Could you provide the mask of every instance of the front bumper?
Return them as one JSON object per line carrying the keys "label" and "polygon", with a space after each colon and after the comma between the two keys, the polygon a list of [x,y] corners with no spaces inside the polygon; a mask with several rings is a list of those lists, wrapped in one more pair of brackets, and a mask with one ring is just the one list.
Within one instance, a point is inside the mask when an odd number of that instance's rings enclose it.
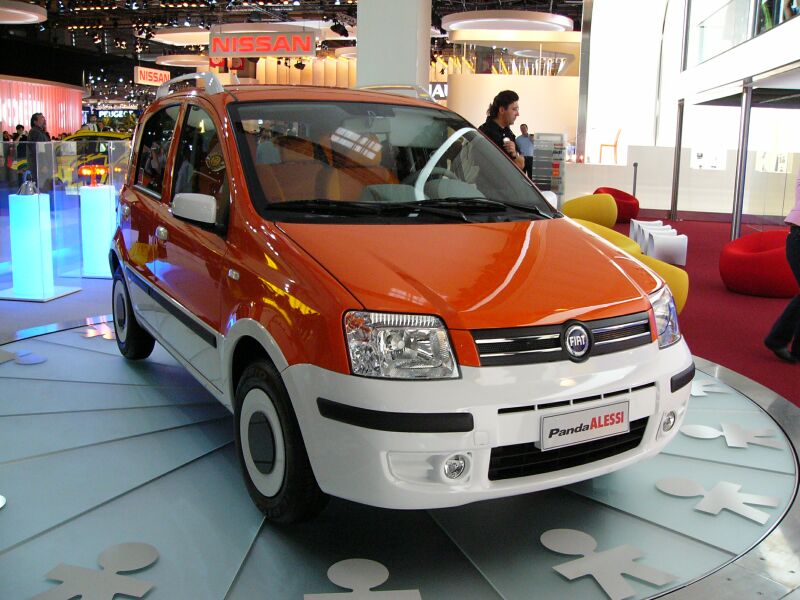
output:
{"label": "front bumper", "polygon": [[[605,474],[659,452],[678,431],[688,402],[693,364],[684,340],[660,351],[656,343],[591,359],[583,363],[562,362],[508,367],[461,367],[461,379],[432,381],[404,381],[373,379],[340,374],[306,364],[288,367],[282,374],[293,403],[316,480],[323,491],[342,498],[386,508],[413,509],[438,508],[552,488]],[[502,479],[490,479],[491,449],[539,442],[542,417],[600,407],[628,401],[629,422],[647,423],[640,441],[634,448],[587,463],[543,473]],[[443,477],[443,461],[455,453],[467,457],[469,472],[454,482]],[[669,432],[660,431],[664,415],[672,410],[678,419]]]}

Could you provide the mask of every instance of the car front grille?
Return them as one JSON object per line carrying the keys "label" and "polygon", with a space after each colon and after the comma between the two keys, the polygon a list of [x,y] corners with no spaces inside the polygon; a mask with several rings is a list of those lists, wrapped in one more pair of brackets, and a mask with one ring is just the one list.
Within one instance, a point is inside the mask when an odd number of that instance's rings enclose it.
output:
{"label": "car front grille", "polygon": [[533,442],[492,448],[488,477],[490,481],[495,481],[548,473],[586,464],[623,453],[638,447],[641,442],[648,423],[648,418],[642,418],[631,422],[629,432],[592,441],[546,451],[541,451]]}
{"label": "car front grille", "polygon": [[[553,362],[570,359],[564,347],[563,340],[564,331],[576,321],[571,321],[565,324],[522,328],[475,330],[472,334],[478,350],[481,366],[505,366]],[[591,338],[591,345],[588,356],[596,356],[624,350],[648,344],[652,341],[649,316],[647,311],[620,317],[583,322]]]}

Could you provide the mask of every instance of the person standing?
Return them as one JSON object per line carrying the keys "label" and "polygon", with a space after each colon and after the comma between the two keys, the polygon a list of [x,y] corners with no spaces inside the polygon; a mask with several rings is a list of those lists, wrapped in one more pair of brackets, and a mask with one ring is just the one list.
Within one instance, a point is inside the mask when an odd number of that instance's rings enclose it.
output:
{"label": "person standing", "polygon": [[97,117],[94,115],[90,115],[89,118],[87,125],[86,123],[86,128],[87,130],[96,132],[99,131],[98,125],[97,122]]}
{"label": "person standing", "polygon": [[1,183],[11,182],[11,166],[13,162],[13,143],[10,132],[4,130],[2,133],[2,167],[0,167],[0,172],[2,172],[2,176],[0,178]]}
{"label": "person standing", "polygon": [[39,181],[37,158],[37,142],[50,142],[50,136],[46,130],[46,119],[42,113],[34,113],[30,120],[31,127],[28,133],[27,146],[27,170],[31,172],[33,180],[37,182],[41,188],[44,181]]}
{"label": "person standing", "polygon": [[[789,303],[777,320],[764,341],[765,345],[781,360],[792,363],[800,362],[800,294],[798,294]],[[800,285],[800,176],[796,182],[795,205],[786,217],[785,222],[791,228],[786,241],[786,256],[795,278]]]}
{"label": "person standing", "polygon": [[524,173],[532,180],[533,150],[534,152],[533,136],[529,134],[527,124],[522,124],[520,127],[521,134],[516,139],[517,146],[524,159]]}
{"label": "person standing", "polygon": [[486,121],[478,128],[482,132],[514,161],[520,169],[524,169],[524,160],[515,142],[516,137],[511,130],[510,127],[519,115],[519,96],[513,90],[505,90],[496,95],[488,109]]}

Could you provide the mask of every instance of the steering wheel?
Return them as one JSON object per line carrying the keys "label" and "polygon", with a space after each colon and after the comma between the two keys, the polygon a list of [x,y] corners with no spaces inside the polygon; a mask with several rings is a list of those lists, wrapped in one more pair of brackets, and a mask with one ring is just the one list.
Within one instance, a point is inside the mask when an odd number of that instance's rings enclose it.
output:
{"label": "steering wheel", "polygon": [[[444,167],[439,167],[437,166],[432,169],[425,182],[435,178],[447,178],[456,180],[460,179],[454,172]],[[404,184],[414,184],[416,180],[422,172],[422,170],[413,173],[406,177],[402,182]]]}

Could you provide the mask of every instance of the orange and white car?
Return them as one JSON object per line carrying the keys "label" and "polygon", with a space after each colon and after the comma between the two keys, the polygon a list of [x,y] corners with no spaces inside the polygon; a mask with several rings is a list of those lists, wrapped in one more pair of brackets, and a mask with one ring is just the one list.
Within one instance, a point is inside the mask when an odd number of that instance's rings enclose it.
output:
{"label": "orange and white car", "polygon": [[444,507],[551,488],[605,474],[657,453],[674,436],[684,415],[695,366],[680,333],[674,303],[665,282],[639,262],[560,215],[504,154],[459,115],[425,101],[372,92],[304,87],[222,86],[212,75],[190,75],[205,80],[203,88],[171,93],[166,83],[139,123],[128,178],[119,198],[119,223],[111,250],[114,324],[121,353],[132,360],[147,357],[156,339],[234,414],[236,445],[249,493],[270,520],[289,522],[313,516],[332,495],[376,506],[405,509]]}

